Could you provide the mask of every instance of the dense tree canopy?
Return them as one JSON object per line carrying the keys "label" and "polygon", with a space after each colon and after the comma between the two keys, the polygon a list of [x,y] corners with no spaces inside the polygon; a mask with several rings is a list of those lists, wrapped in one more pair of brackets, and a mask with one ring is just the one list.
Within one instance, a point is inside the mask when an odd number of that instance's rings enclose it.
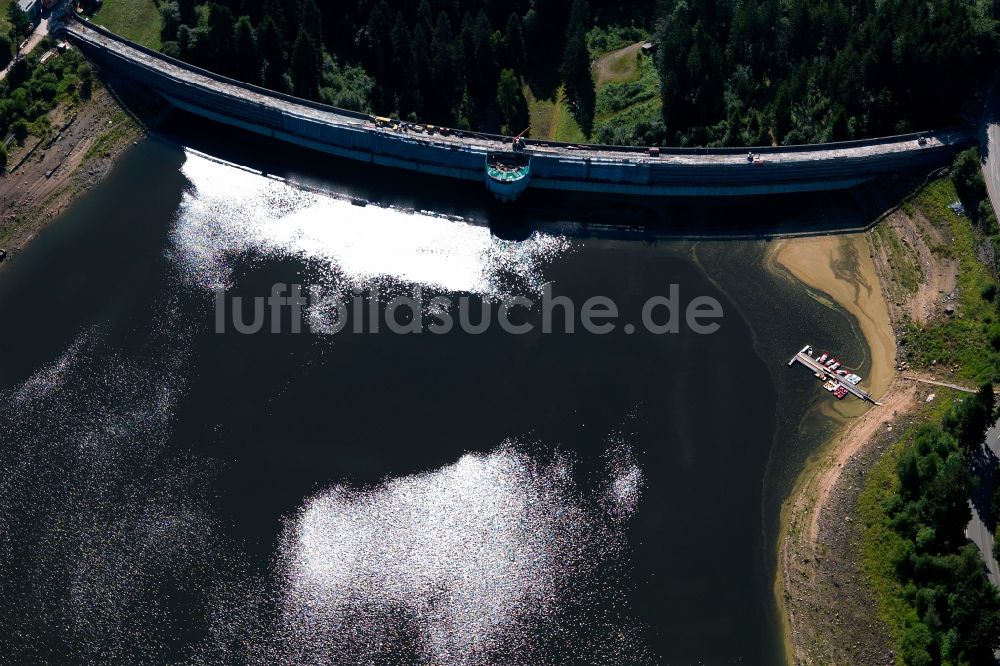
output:
{"label": "dense tree canopy", "polygon": [[592,77],[590,56],[586,42],[586,33],[589,26],[589,5],[587,0],[574,0],[572,5],[562,60],[561,76],[566,88],[566,94],[574,106],[577,117],[585,133],[589,134],[593,120],[595,101],[594,81]]}
{"label": "dense tree canopy", "polygon": [[503,71],[509,70],[522,87],[529,85],[536,97],[549,97],[561,84],[586,134],[594,117],[593,48],[587,49],[586,33],[596,25],[630,25],[653,31],[661,89],[663,117],[608,134],[615,141],[689,145],[735,145],[816,142],[886,134],[955,123],[958,107],[984,82],[997,55],[999,2],[900,0],[625,0],[367,0],[325,4],[305,0],[172,0],[162,3],[164,51],[251,82],[321,100],[348,100],[357,108],[435,123],[497,131],[508,120],[497,98]]}
{"label": "dense tree canopy", "polygon": [[[584,0],[366,0],[324,6],[312,0],[171,0],[161,3],[163,51],[196,64],[280,91],[298,93],[321,101],[348,100],[357,108],[429,122],[497,131],[511,119],[506,112],[513,111],[521,123],[522,108],[500,108],[501,71],[512,72],[502,84],[508,93],[513,79],[519,90],[529,83],[540,96],[550,96],[562,83],[578,117],[587,125],[593,114],[595,94],[585,36],[594,23],[622,21],[652,27],[655,0],[640,0],[590,7]],[[310,50],[316,55],[316,68],[307,63]],[[517,102],[515,95],[506,95],[507,102]],[[310,39],[312,47],[299,37],[303,34]]]}
{"label": "dense tree canopy", "polygon": [[506,68],[501,74],[497,92],[497,100],[504,119],[504,125],[502,129],[507,135],[516,135],[527,129],[529,120],[527,104],[514,71]]}
{"label": "dense tree canopy", "polygon": [[7,7],[7,19],[11,26],[15,43],[20,43],[20,40],[29,35],[33,28],[32,21],[26,12],[21,9],[18,2],[12,1]]}
{"label": "dense tree canopy", "polygon": [[901,538],[895,545],[895,551],[887,554],[895,565],[898,578],[912,612],[904,616],[905,629],[901,639],[902,658],[905,664],[993,664],[992,651],[1000,646],[1000,596],[986,577],[984,564],[977,546],[966,541],[964,530],[971,516],[968,502],[973,480],[968,468],[969,457],[956,439],[940,428],[925,426],[916,436],[914,444],[904,452],[898,463],[899,489],[887,508],[893,527]]}
{"label": "dense tree canopy", "polygon": [[903,662],[910,665],[963,664],[993,664],[993,650],[1000,646],[1000,595],[986,577],[984,564],[977,546],[968,542],[964,531],[971,517],[969,498],[975,482],[970,470],[970,462],[979,452],[987,428],[993,421],[994,397],[991,385],[986,385],[979,392],[954,406],[944,419],[943,428],[924,425],[897,462],[898,489],[887,504],[886,511],[898,539],[886,555],[894,563],[898,579],[910,609],[905,616],[900,648]]}
{"label": "dense tree canopy", "polygon": [[737,3],[689,0],[666,1],[656,29],[663,98],[664,139],[671,143],[732,145],[815,142],[894,133],[952,123],[959,106],[990,73],[997,53],[997,5],[957,0],[894,0],[887,2],[864,0],[747,0]]}
{"label": "dense tree canopy", "polygon": [[50,129],[47,114],[61,101],[69,101],[90,96],[93,83],[93,71],[77,52],[71,51],[58,58],[52,58],[42,65],[38,54],[34,53],[20,59],[10,69],[7,76],[0,84],[0,137],[7,137],[10,133],[18,143],[24,142],[29,134],[41,135]]}
{"label": "dense tree canopy", "polygon": [[13,58],[14,52],[14,48],[13,43],[9,36],[0,33],[0,68],[5,68]]}

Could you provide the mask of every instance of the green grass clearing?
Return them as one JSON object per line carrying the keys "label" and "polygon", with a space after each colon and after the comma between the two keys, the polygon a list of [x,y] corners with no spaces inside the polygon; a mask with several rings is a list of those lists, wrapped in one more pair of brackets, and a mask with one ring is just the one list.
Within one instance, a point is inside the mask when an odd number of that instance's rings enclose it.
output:
{"label": "green grass clearing", "polygon": [[162,20],[158,9],[153,0],[105,0],[103,6],[93,17],[93,21],[118,35],[152,49],[159,50],[161,46],[160,33]]}
{"label": "green grass clearing", "polygon": [[574,143],[581,143],[587,140],[582,130],[576,121],[565,98],[564,90],[561,86],[557,91],[554,99],[536,99],[529,87],[525,86],[523,90],[528,103],[531,129],[530,138],[538,140],[547,140]]}
{"label": "green grass clearing", "polygon": [[607,83],[619,83],[633,81],[640,77],[638,60],[641,43],[637,43],[603,55],[593,61],[592,69],[593,77],[598,91]]}
{"label": "green grass clearing", "polygon": [[[595,108],[594,131],[590,137],[585,136],[565,99],[563,88],[558,89],[554,99],[537,99],[527,85],[523,89],[529,108],[532,139],[580,143],[590,141],[601,143],[631,144],[632,129],[638,125],[654,123],[660,119],[662,106],[659,89],[659,78],[652,59],[636,50],[629,53],[612,53],[605,63],[608,68],[615,71],[616,80],[606,79],[598,88]],[[616,140],[613,135],[622,132],[622,137]]]}
{"label": "green grass clearing", "polygon": [[892,277],[896,279],[892,286],[893,295],[898,299],[911,295],[917,291],[923,279],[923,272],[920,266],[920,261],[916,251],[902,242],[898,234],[889,225],[881,224],[874,229],[873,240],[876,250],[884,249],[889,259],[889,263],[892,267]]}
{"label": "green grass clearing", "polygon": [[633,129],[642,124],[650,125],[659,121],[662,115],[662,103],[659,78],[652,58],[637,51],[634,55],[635,61],[635,71],[628,80],[616,81],[606,81],[598,88],[595,109],[594,129],[591,139],[598,143],[615,144],[634,144]]}

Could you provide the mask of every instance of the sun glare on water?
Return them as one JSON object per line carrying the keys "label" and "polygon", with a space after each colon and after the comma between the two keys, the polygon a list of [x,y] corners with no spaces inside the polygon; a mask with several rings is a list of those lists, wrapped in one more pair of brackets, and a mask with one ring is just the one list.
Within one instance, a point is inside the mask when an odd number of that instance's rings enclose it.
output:
{"label": "sun glare on water", "polygon": [[415,284],[446,291],[503,297],[515,285],[536,292],[541,288],[543,265],[571,248],[567,238],[538,232],[522,242],[506,241],[494,237],[487,226],[416,212],[372,205],[359,207],[346,200],[304,190],[285,182],[223,164],[188,150],[182,172],[192,185],[184,195],[172,236],[178,257],[191,280],[209,289],[228,286],[232,279],[228,259],[249,254],[295,257],[324,274],[318,280],[328,285],[335,281],[340,288],[361,289],[376,287],[386,280]]}

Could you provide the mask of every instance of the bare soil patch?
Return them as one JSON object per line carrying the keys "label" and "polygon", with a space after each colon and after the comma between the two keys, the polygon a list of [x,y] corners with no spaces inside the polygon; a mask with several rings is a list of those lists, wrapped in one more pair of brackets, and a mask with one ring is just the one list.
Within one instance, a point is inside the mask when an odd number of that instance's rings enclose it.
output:
{"label": "bare soil patch", "polygon": [[142,135],[142,130],[123,110],[103,86],[95,86],[92,98],[71,109],[61,106],[53,110],[49,117],[54,131],[51,137],[43,139],[29,137],[23,147],[11,152],[8,162],[11,171],[0,176],[0,247],[8,251],[8,259],[1,266],[14,259],[46,224],[61,213],[78,195],[96,185],[110,170],[116,158]]}
{"label": "bare soil patch", "polygon": [[638,53],[642,46],[643,42],[639,42],[605,54],[595,60],[593,66],[593,72],[596,90],[606,83],[631,81],[638,77],[638,65],[637,61]]}
{"label": "bare soil patch", "polygon": [[[918,323],[923,324],[943,314],[954,297],[959,267],[958,260],[939,250],[948,243],[945,231],[930,223],[923,214],[916,210],[899,209],[882,222],[878,231],[879,237],[885,239],[874,248],[874,259],[877,270],[884,279],[888,307],[892,321],[901,321],[907,317]],[[920,278],[915,290],[900,283],[894,276],[900,261],[908,261],[919,268]]]}

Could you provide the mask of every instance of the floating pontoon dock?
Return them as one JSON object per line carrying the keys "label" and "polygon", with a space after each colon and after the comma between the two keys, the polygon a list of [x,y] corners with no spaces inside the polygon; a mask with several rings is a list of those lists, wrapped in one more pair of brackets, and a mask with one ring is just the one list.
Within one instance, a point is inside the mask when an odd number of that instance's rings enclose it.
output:
{"label": "floating pontoon dock", "polygon": [[831,381],[863,401],[870,402],[876,405],[882,404],[874,399],[871,395],[849,382],[845,381],[839,376],[810,355],[809,351],[813,348],[809,345],[805,345],[788,363],[789,368],[798,362],[813,372],[816,376],[824,381]]}

